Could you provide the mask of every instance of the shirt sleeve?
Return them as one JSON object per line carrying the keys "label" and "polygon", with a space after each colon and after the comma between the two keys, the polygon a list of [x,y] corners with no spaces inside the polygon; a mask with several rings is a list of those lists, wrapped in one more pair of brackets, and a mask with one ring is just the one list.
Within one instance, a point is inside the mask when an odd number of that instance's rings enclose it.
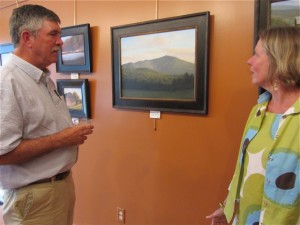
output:
{"label": "shirt sleeve", "polygon": [[1,73],[0,80],[1,78],[0,89],[0,102],[1,106],[0,111],[0,122],[1,126],[0,131],[0,155],[6,154],[16,148],[20,143],[22,139],[23,127],[22,112],[18,101],[16,92],[18,91],[16,84],[13,79],[10,75],[8,69],[2,68],[0,72]]}

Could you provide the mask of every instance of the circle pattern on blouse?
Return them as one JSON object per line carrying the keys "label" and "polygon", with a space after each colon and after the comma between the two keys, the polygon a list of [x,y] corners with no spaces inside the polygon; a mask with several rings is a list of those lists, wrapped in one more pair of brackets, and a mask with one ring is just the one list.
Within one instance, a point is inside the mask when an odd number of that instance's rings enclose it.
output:
{"label": "circle pattern on blouse", "polygon": [[[267,178],[266,179],[266,185],[269,185],[271,187],[265,189],[265,194],[268,199],[278,204],[286,206],[291,206],[299,204],[300,185],[299,174],[299,167],[300,163],[298,158],[296,154],[288,153],[284,149],[280,149],[281,152],[277,151],[271,155],[272,162],[271,162],[269,166],[273,166],[271,164],[280,165],[280,161],[281,163],[286,166],[282,167],[274,167],[270,170]],[[294,189],[295,191],[290,191]]]}

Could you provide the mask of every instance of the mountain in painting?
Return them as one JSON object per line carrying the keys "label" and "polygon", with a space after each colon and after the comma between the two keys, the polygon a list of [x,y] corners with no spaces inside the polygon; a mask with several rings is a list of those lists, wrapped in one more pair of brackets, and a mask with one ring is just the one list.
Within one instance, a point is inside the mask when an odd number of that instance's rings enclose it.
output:
{"label": "mountain in painting", "polygon": [[139,61],[134,63],[129,63],[122,65],[122,70],[127,70],[134,71],[134,70],[143,68],[145,69],[149,69],[158,73],[164,74],[167,75],[175,75],[192,74],[194,75],[195,68],[195,64],[180,59],[176,57],[166,55],[162,57],[150,60]]}

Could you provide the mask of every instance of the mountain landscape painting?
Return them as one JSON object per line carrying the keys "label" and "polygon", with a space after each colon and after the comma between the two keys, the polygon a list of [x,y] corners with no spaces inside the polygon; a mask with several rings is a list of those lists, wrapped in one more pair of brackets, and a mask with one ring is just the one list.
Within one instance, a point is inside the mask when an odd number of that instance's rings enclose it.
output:
{"label": "mountain landscape painting", "polygon": [[195,97],[195,59],[196,37],[196,33],[195,29],[188,29],[183,30],[142,35],[122,38],[121,43],[121,97],[128,99],[156,99],[190,101],[194,101]]}
{"label": "mountain landscape painting", "polygon": [[206,115],[208,112],[208,79],[209,70],[208,66],[209,62],[210,12],[208,11],[174,17],[158,19],[135,23],[115,26],[111,28],[112,58],[112,82],[113,86],[112,93],[112,106],[117,109],[143,110],[188,113],[193,113]]}

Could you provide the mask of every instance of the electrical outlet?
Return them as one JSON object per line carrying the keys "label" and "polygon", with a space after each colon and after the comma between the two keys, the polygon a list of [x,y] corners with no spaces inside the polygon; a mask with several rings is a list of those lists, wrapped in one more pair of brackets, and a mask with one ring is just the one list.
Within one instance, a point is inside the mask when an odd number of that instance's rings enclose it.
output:
{"label": "electrical outlet", "polygon": [[125,224],[125,209],[123,209],[119,207],[117,207],[117,218],[118,222]]}

